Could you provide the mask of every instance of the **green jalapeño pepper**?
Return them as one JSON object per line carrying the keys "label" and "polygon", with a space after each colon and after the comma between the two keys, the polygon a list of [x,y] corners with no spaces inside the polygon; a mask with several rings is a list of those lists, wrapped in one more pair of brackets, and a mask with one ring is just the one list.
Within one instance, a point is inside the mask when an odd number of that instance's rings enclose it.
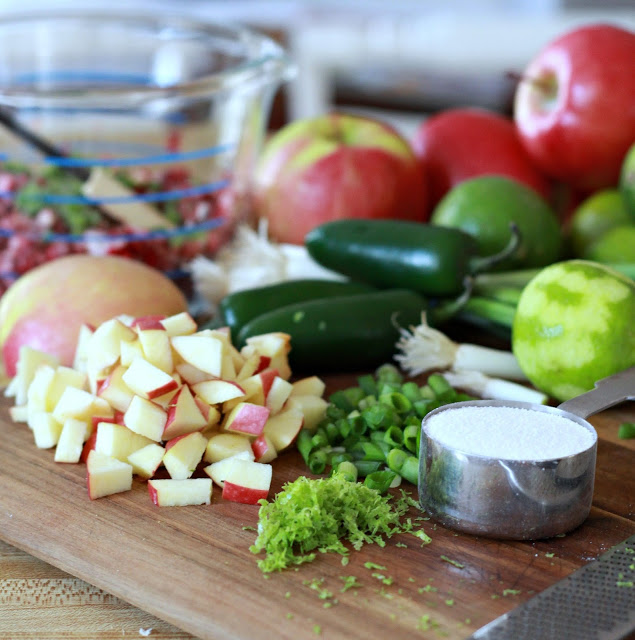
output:
{"label": "green jalape\u00f1o pepper", "polygon": [[237,335],[236,344],[241,348],[249,337],[270,332],[281,332],[289,334],[291,339],[290,363],[293,370],[362,370],[392,360],[400,333],[399,328],[407,328],[420,323],[424,311],[431,316],[431,323],[438,319],[442,321],[452,314],[460,304],[461,300],[437,306],[429,305],[424,297],[410,290],[400,289],[387,289],[374,292],[335,297],[315,299],[288,305],[259,315],[245,324]]}
{"label": "green jalape\u00f1o pepper", "polygon": [[372,286],[357,282],[320,279],[306,278],[285,281],[269,285],[236,291],[225,296],[219,303],[219,310],[222,316],[222,322],[231,329],[231,336],[237,336],[244,325],[255,317],[284,306],[319,298],[330,298],[345,295],[370,292],[376,289]]}
{"label": "green jalape\u00f1o pepper", "polygon": [[477,242],[472,236],[458,229],[422,223],[384,219],[365,220],[357,219],[341,219],[317,226],[306,235],[305,244],[309,253],[319,264],[356,280],[382,288],[394,287],[407,288],[430,297],[454,296],[464,289],[466,277],[490,269],[498,262],[515,252],[520,242],[518,229],[512,225],[510,242],[502,251],[494,255],[485,257],[479,256]]}

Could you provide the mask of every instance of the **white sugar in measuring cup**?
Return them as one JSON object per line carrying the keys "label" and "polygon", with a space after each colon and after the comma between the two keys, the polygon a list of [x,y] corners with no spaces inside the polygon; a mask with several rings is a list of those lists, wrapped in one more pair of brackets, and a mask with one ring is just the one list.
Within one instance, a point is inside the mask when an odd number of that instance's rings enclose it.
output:
{"label": "white sugar in measuring cup", "polygon": [[[597,382],[594,389],[554,407],[529,403],[494,400],[469,401],[445,405],[432,411],[423,419],[421,429],[419,468],[419,500],[422,508],[431,516],[445,526],[459,531],[482,536],[504,539],[529,540],[547,538],[568,532],[580,525],[588,516],[592,504],[597,447],[597,432],[586,418],[627,400],[635,400],[635,366]],[[448,444],[431,433],[430,426],[434,417],[444,412],[458,410],[465,407],[509,407],[529,410],[541,414],[566,418],[588,432],[586,447],[564,456],[524,459],[498,457],[462,450],[460,444]],[[444,421],[451,424],[451,414],[447,414]]]}

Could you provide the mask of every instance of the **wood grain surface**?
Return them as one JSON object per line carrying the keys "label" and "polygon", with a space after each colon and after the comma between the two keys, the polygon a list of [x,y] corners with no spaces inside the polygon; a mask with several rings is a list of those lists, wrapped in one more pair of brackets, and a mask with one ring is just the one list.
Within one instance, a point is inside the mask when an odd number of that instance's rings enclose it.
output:
{"label": "wood grain surface", "polygon": [[[600,434],[593,509],[585,524],[565,536],[538,542],[506,542],[455,533],[427,520],[422,523],[433,541],[426,545],[412,535],[401,534],[388,540],[384,548],[371,544],[352,554],[346,567],[337,554],[321,554],[314,563],[266,577],[261,573],[249,548],[254,541],[259,508],[222,501],[217,487],[210,506],[158,509],[149,499],[145,484],[136,480],[132,491],[90,502],[86,494],[84,466],[55,464],[52,451],[36,450],[27,426],[10,423],[7,412],[9,402],[0,402],[0,424],[3,445],[0,451],[0,554],[0,639],[17,639],[184,638],[250,640],[285,638],[364,639],[442,637],[460,640],[635,533],[635,442],[617,438],[618,423],[635,420],[635,409],[628,403],[590,418]],[[306,470],[297,452],[288,452],[275,461],[272,494]],[[328,380],[331,390],[351,381],[344,376]],[[359,586],[342,592],[346,576],[354,576]]]}

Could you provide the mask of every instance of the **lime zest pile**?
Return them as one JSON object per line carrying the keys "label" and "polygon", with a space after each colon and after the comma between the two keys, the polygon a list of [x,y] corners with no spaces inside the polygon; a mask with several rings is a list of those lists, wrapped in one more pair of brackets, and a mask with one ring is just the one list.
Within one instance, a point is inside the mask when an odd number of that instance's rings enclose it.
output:
{"label": "lime zest pile", "polygon": [[411,532],[412,524],[402,525],[401,519],[411,506],[411,502],[403,495],[395,500],[391,494],[384,495],[362,483],[350,481],[346,475],[336,472],[329,477],[314,479],[302,476],[291,482],[287,482],[271,502],[264,500],[260,502],[258,535],[250,550],[254,555],[264,551],[266,555],[258,561],[259,568],[265,573],[282,570],[291,566],[313,561],[317,553],[335,552],[345,556],[350,553],[346,541],[357,551],[365,544],[375,543],[382,547],[386,544],[385,540],[396,533]]}

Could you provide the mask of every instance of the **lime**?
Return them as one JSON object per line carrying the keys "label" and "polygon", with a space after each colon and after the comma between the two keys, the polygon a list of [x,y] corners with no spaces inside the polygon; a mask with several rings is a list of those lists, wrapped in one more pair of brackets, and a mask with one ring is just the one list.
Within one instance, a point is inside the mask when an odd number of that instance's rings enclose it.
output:
{"label": "lime", "polygon": [[601,235],[597,241],[591,244],[582,256],[586,259],[604,263],[635,263],[635,224],[627,224],[613,227]]}
{"label": "lime", "polygon": [[627,208],[635,221],[635,143],[632,144],[623,161],[621,170],[619,187],[625,199]]}
{"label": "lime", "polygon": [[606,265],[577,259],[563,261],[544,268],[526,285],[519,300],[512,327],[512,349],[522,370],[534,386],[560,401],[565,401],[593,388],[596,381],[635,365],[635,282]]}
{"label": "lime", "polygon": [[626,207],[626,202],[620,189],[614,188],[600,190],[589,196],[576,208],[569,222],[567,229],[567,234],[573,257],[583,257],[590,246],[595,242],[607,231],[616,226],[629,223],[633,220]]}
{"label": "lime", "polygon": [[452,188],[436,206],[430,218],[431,224],[459,228],[477,239],[479,255],[491,255],[500,251],[508,244],[510,237],[510,223],[515,222],[520,231],[522,240],[515,254],[497,265],[498,270],[542,267],[560,258],[563,242],[563,234],[555,213],[543,199],[532,189],[510,178],[494,175],[485,175],[463,181]]}

